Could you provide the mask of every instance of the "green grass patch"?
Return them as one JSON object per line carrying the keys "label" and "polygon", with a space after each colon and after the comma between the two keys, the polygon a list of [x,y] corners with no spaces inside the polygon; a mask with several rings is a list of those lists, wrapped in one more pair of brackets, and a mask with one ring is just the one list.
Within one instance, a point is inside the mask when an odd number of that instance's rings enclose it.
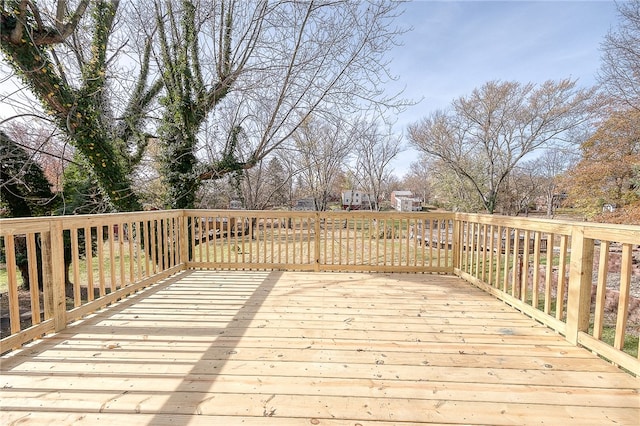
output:
{"label": "green grass patch", "polygon": [[[2,267],[1,269],[0,267],[0,293],[3,293],[8,292],[8,273],[6,267]],[[16,271],[17,281],[18,287],[21,287],[23,285],[23,281],[22,276],[19,271]]]}

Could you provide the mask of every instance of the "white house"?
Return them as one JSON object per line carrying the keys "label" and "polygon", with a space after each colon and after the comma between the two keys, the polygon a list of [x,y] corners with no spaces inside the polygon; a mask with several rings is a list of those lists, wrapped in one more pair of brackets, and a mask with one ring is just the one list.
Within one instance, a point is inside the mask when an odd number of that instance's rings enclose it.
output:
{"label": "white house", "polygon": [[347,209],[353,210],[366,209],[370,209],[371,204],[370,202],[371,198],[370,195],[362,191],[348,190],[342,192],[342,208],[346,210]]}
{"label": "white house", "polygon": [[390,199],[391,205],[394,209],[398,211],[422,211],[422,204],[420,199],[413,197],[412,191],[392,191]]}
{"label": "white house", "polygon": [[396,198],[401,197],[405,197],[409,198],[413,197],[413,195],[411,191],[392,191],[390,195],[390,203],[395,209],[396,203]]}

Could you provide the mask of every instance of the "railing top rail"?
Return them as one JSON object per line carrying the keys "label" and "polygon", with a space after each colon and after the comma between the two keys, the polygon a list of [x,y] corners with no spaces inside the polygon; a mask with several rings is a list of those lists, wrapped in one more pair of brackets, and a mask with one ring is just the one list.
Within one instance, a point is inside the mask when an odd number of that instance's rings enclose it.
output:
{"label": "railing top rail", "polygon": [[184,211],[187,216],[210,215],[220,215],[227,216],[235,214],[239,216],[273,217],[282,216],[307,217],[315,215],[326,216],[365,216],[388,217],[395,216],[424,218],[427,217],[453,218],[454,213],[450,212],[409,212],[387,211],[354,210],[348,211],[324,211],[302,210],[243,210],[221,209],[188,209]]}
{"label": "railing top rail", "polygon": [[635,244],[640,245],[640,225],[634,228],[622,227],[618,228],[610,227],[594,227],[590,226],[583,229],[585,238],[600,240],[614,241],[627,244]]}
{"label": "railing top rail", "polygon": [[160,210],[152,211],[59,216],[11,218],[0,219],[0,235],[6,235],[33,232],[47,232],[52,222],[61,221],[63,226],[93,226],[117,224],[121,222],[190,216],[227,216],[236,214],[240,216],[250,216],[258,218],[297,217],[307,217],[317,215],[330,218],[365,217],[374,217],[382,219],[400,217],[414,219],[455,219],[549,233],[569,235],[578,226],[587,238],[608,240],[634,244],[640,243],[640,226],[584,222],[575,222],[566,220],[516,217],[482,214],[442,212],[382,212],[361,210],[345,211],[325,211],[257,210],[201,209],[188,209],[186,210]]}
{"label": "railing top rail", "polygon": [[4,235],[29,232],[41,232],[48,231],[51,223],[62,222],[64,227],[67,223],[72,223],[78,226],[89,226],[108,225],[123,222],[139,220],[177,217],[181,217],[185,214],[183,210],[158,210],[154,211],[109,213],[78,215],[50,216],[31,217],[5,218],[0,219],[0,235]]}
{"label": "railing top rail", "polygon": [[640,244],[640,226],[631,225],[587,222],[524,217],[516,217],[496,215],[461,213],[455,213],[456,219],[477,222],[485,224],[499,225],[544,232],[569,235],[573,229],[580,228],[584,231],[586,237],[594,239],[603,239]]}
{"label": "railing top rail", "polygon": [[33,217],[31,218],[22,218],[0,219],[0,235],[2,236],[20,234],[39,232],[46,232],[50,230],[50,222],[41,217]]}

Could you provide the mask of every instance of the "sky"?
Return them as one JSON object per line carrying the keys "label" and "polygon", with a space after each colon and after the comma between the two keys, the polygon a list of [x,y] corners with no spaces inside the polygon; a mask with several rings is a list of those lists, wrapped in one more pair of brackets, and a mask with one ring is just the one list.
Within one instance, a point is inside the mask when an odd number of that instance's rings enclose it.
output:
{"label": "sky", "polygon": [[[401,45],[389,52],[392,72],[399,79],[388,87],[391,92],[405,88],[404,96],[420,102],[398,115],[395,130],[406,134],[407,126],[439,109],[447,108],[455,98],[468,95],[488,81],[496,80],[538,84],[550,79],[555,80],[566,78],[578,79],[578,86],[589,87],[595,84],[597,73],[600,67],[601,44],[609,30],[616,28],[618,21],[616,4],[612,1],[518,1],[446,1],[418,0],[404,5],[405,12],[398,20],[399,26],[414,28],[400,38]],[[410,148],[398,156],[391,166],[398,177],[404,176],[420,153]]]}

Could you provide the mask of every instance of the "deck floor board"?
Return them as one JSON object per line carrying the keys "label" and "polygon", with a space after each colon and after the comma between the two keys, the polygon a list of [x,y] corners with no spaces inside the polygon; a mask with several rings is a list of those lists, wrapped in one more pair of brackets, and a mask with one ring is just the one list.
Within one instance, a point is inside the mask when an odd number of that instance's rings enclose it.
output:
{"label": "deck floor board", "polygon": [[640,414],[640,381],[583,349],[574,347],[557,334],[460,279],[451,276],[410,274],[319,273],[244,271],[186,271],[78,322],[60,333],[42,339],[1,358],[0,424],[129,424],[133,425],[254,424],[386,425],[397,424],[637,424]]}

